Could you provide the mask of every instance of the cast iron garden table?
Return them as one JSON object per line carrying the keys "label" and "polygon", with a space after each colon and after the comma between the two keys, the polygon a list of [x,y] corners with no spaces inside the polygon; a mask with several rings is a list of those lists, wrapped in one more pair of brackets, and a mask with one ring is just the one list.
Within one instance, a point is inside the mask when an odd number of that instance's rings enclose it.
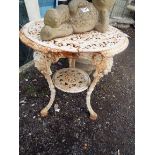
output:
{"label": "cast iron garden table", "polygon": [[[118,54],[126,49],[129,43],[128,36],[116,28],[109,26],[107,33],[101,33],[96,31],[92,31],[80,34],[74,34],[66,37],[54,39],[50,41],[42,41],[40,37],[40,33],[41,29],[44,25],[43,20],[38,21],[34,21],[30,22],[23,26],[23,27],[20,31],[20,38],[23,43],[30,47],[34,49],[34,58],[35,66],[44,76],[48,83],[51,93],[50,100],[46,107],[41,110],[41,116],[45,117],[48,115],[48,111],[52,105],[54,101],[56,93],[55,87],[63,91],[72,93],[76,93],[81,92],[87,89],[86,104],[88,109],[90,113],[90,118],[96,121],[97,115],[92,108],[90,101],[92,93],[96,85],[102,77],[110,72],[113,64],[113,59],[114,55]],[[95,67],[95,71],[93,75],[94,78],[92,82],[91,82],[88,74],[80,69],[75,68],[75,60],[81,58],[90,60]],[[53,80],[51,77],[52,73],[51,68],[51,64],[55,63],[61,58],[68,58],[69,60],[70,68],[67,68],[57,71],[53,77]]]}

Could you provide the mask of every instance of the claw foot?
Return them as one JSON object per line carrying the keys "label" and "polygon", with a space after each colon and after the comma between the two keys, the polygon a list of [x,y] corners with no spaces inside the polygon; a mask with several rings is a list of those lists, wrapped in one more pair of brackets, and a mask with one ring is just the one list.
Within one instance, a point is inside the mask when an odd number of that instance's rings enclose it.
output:
{"label": "claw foot", "polygon": [[90,119],[95,121],[97,118],[97,114],[95,112],[94,114],[90,114]]}
{"label": "claw foot", "polygon": [[44,109],[42,109],[40,113],[41,115],[41,117],[47,117],[48,115],[48,111],[45,107]]}

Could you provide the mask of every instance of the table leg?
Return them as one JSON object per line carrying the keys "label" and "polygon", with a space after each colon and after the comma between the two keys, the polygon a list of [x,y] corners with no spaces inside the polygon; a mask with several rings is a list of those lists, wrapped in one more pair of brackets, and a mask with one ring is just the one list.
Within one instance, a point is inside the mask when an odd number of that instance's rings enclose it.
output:
{"label": "table leg", "polygon": [[75,63],[76,59],[70,58],[69,61],[69,67],[71,68],[75,68]]}
{"label": "table leg", "polygon": [[[44,76],[48,83],[50,90],[51,94],[49,103],[48,103],[46,107],[41,110],[41,115],[42,117],[46,117],[48,115],[48,111],[51,107],[53,103],[55,98],[56,92],[54,85],[51,78],[52,72],[50,68],[52,63],[53,63],[52,59],[47,57],[47,55],[41,53],[36,51],[35,53],[34,51],[34,58],[35,66]],[[55,61],[57,61],[56,59]],[[59,61],[59,58],[58,59]]]}
{"label": "table leg", "polygon": [[95,56],[94,56],[92,61],[94,62],[92,62],[96,67],[96,69],[93,75],[94,77],[94,79],[89,88],[87,92],[86,100],[86,104],[89,112],[90,114],[90,119],[95,120],[97,119],[97,115],[92,108],[90,101],[91,99],[91,95],[96,85],[102,77],[110,72],[113,64],[113,58],[105,58],[101,55],[100,54]]}

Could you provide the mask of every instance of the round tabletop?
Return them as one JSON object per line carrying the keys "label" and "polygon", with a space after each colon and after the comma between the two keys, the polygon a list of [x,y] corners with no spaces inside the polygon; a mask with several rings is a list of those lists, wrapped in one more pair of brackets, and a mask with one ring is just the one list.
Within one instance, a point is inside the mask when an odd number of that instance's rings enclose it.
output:
{"label": "round tabletop", "polygon": [[54,52],[61,52],[82,53],[103,52],[110,55],[114,55],[121,52],[126,49],[129,43],[128,36],[124,33],[116,28],[111,26],[109,26],[107,32],[105,33],[101,33],[97,31],[93,30],[89,32],[77,34],[75,34],[68,36],[60,38],[57,38],[50,41],[42,41],[40,37],[40,32],[42,28],[44,25],[43,18],[42,20],[30,22],[23,26],[21,30],[20,31],[20,38],[23,43],[32,48],[35,50],[45,53]]}

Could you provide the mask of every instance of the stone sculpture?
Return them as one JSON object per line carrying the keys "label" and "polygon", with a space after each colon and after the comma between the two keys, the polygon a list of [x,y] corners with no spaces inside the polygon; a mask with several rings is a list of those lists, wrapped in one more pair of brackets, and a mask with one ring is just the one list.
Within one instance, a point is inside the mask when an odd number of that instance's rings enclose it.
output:
{"label": "stone sculpture", "polygon": [[45,25],[42,29],[40,34],[42,40],[51,40],[55,38],[62,37],[70,35],[74,33],[82,33],[93,30],[94,29],[98,31],[103,33],[107,30],[109,23],[109,14],[110,10],[114,4],[115,0],[92,0],[93,3],[91,3],[86,0],[73,0],[67,5],[60,5],[56,8],[54,10],[53,8],[48,10],[45,15],[44,19],[44,23]]}

